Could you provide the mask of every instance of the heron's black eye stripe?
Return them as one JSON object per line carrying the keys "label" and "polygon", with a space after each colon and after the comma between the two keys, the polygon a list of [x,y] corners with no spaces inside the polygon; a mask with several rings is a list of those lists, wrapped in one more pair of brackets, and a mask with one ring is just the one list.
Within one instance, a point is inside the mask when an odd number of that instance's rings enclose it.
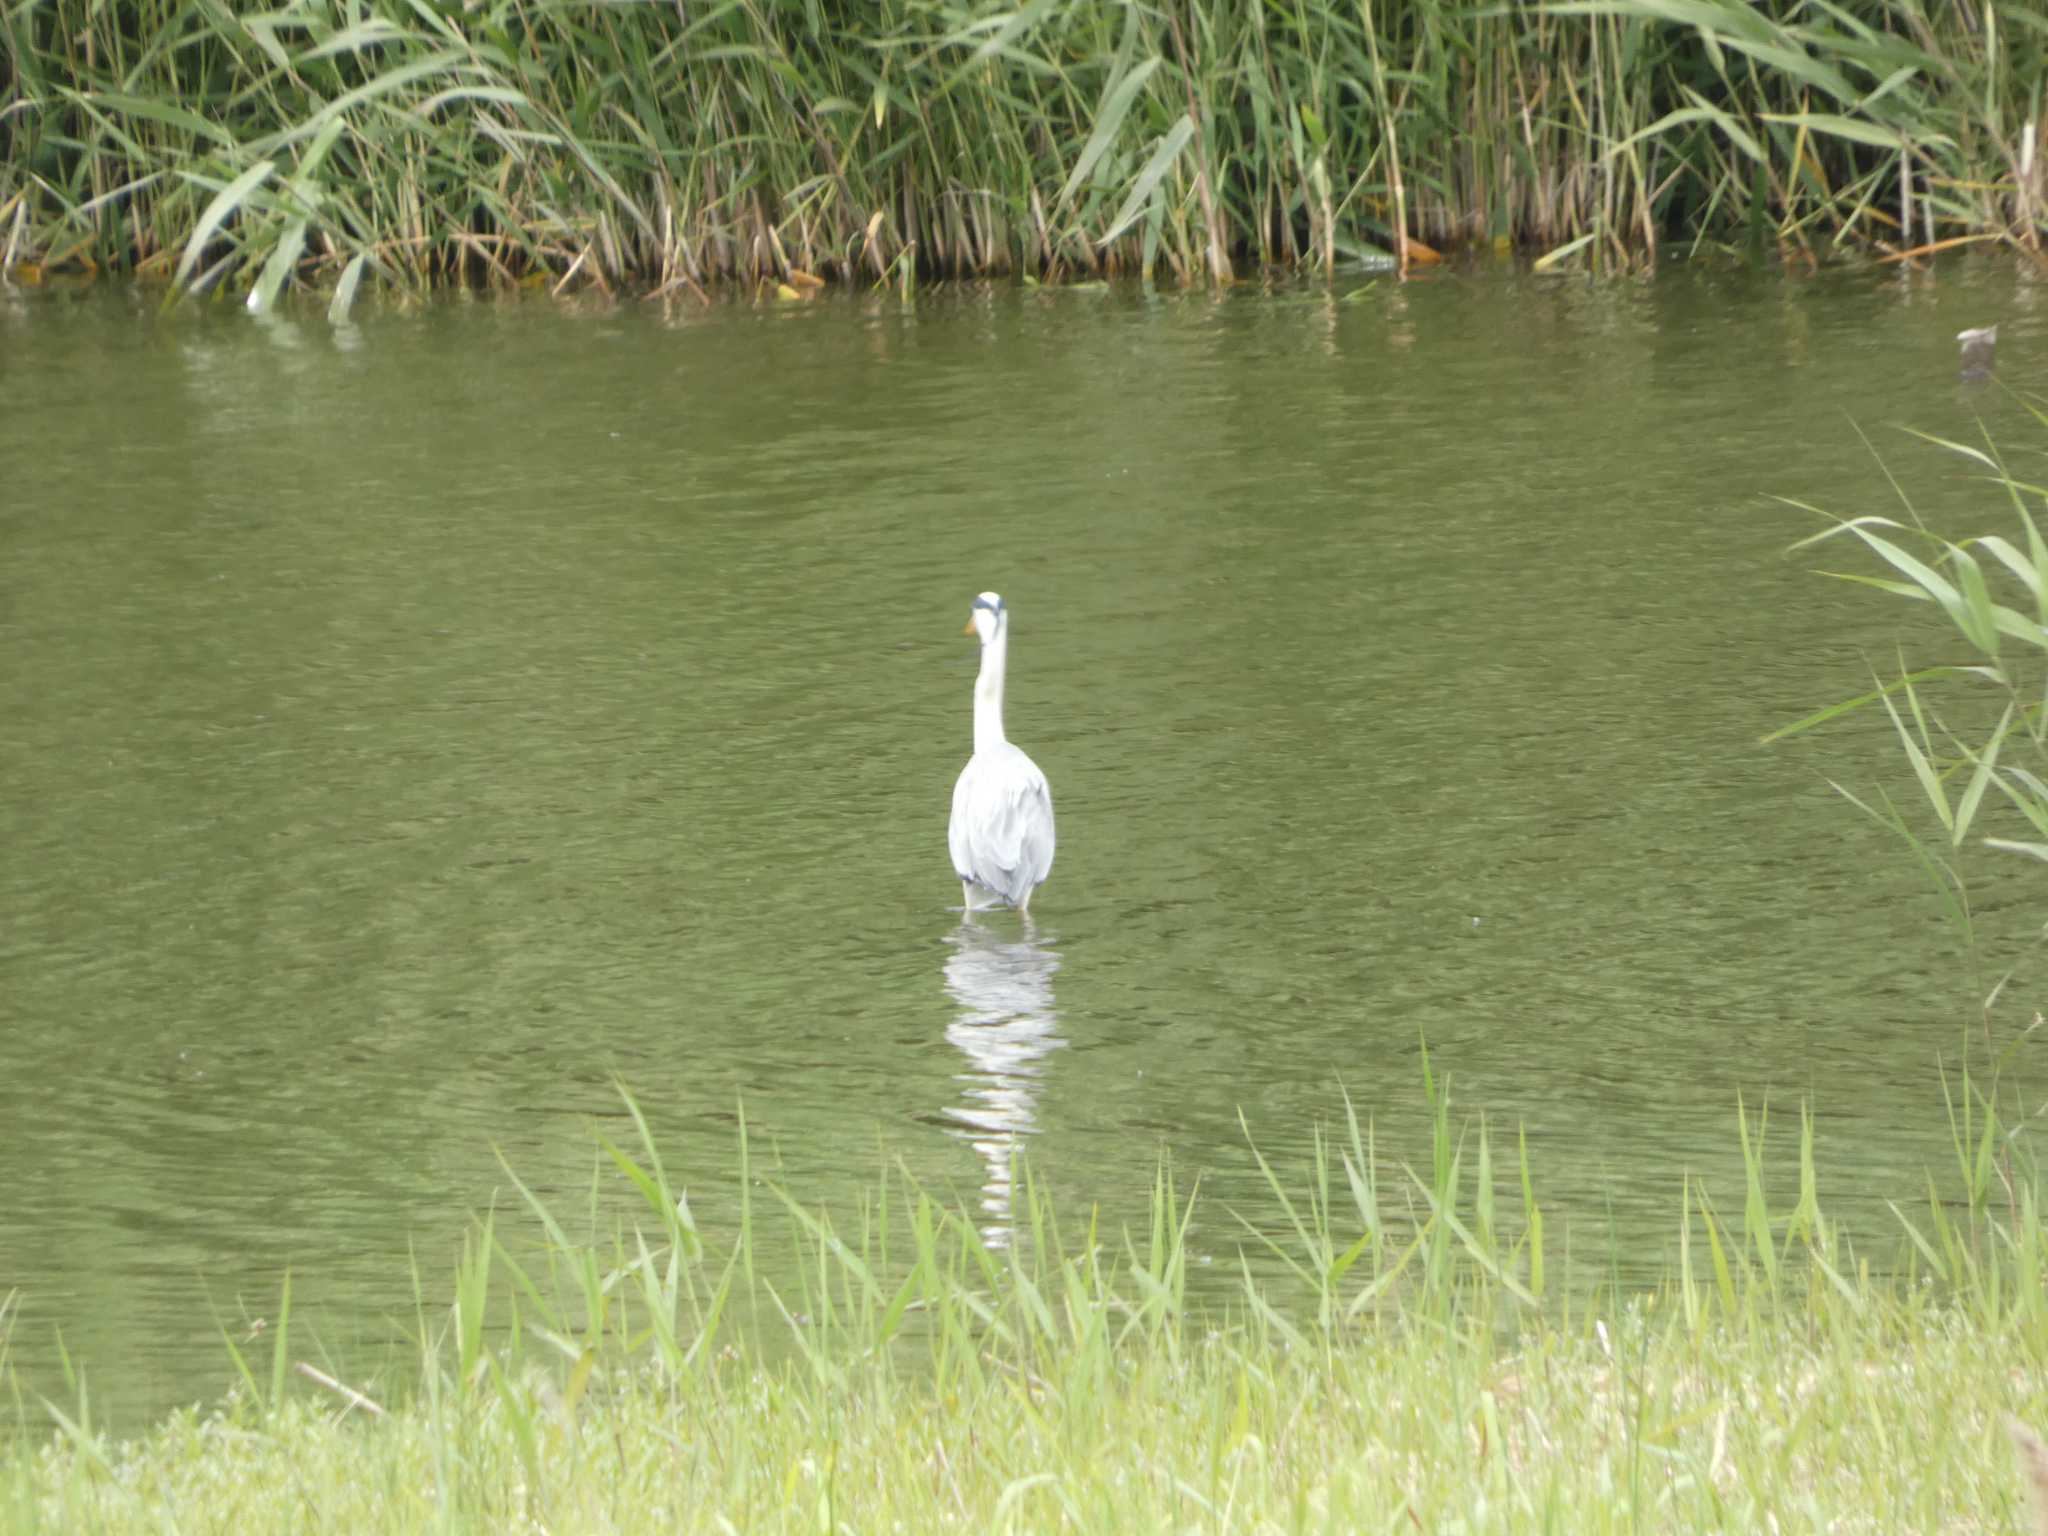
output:
{"label": "heron's black eye stripe", "polygon": [[971,602],[971,608],[984,609],[994,613],[999,613],[1003,610],[1000,598],[996,603],[992,604],[978,597]]}

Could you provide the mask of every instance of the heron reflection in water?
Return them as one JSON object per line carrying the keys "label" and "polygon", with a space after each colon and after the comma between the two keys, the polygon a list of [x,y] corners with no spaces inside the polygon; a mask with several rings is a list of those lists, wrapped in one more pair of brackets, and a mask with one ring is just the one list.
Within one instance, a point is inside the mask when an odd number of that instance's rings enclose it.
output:
{"label": "heron reflection in water", "polygon": [[1058,1030],[1051,978],[1060,965],[1056,953],[1027,926],[1022,937],[1007,939],[970,922],[959,927],[945,940],[953,950],[944,967],[945,988],[961,1011],[947,1029],[947,1037],[967,1058],[969,1069],[958,1076],[965,1087],[965,1102],[945,1110],[985,1163],[982,1207],[991,1219],[982,1232],[991,1246],[1004,1246],[1009,1238],[1013,1187],[1012,1158],[1022,1139],[1035,1131],[1042,1058],[1065,1043]]}

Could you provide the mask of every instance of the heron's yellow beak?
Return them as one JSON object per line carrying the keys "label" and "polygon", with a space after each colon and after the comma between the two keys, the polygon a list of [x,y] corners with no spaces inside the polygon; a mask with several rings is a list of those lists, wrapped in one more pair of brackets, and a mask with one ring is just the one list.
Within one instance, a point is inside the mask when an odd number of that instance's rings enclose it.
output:
{"label": "heron's yellow beak", "polygon": [[977,633],[975,624],[970,616],[961,633],[964,635],[974,635]]}

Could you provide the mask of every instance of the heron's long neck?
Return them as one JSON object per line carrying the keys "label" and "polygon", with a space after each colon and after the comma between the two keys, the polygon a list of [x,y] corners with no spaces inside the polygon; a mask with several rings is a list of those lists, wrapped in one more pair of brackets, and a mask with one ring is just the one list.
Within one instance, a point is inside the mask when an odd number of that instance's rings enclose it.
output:
{"label": "heron's long neck", "polygon": [[1006,740],[1003,728],[1003,704],[1006,663],[1007,635],[1005,627],[982,647],[979,673],[974,691],[974,750],[978,754],[1002,745]]}

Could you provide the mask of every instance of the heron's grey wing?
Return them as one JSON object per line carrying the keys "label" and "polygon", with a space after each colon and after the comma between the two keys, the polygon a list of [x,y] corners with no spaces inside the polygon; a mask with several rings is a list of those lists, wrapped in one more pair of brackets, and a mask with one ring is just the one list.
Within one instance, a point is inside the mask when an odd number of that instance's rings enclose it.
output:
{"label": "heron's grey wing", "polygon": [[1038,773],[1028,796],[1024,812],[1025,830],[1022,849],[1024,869],[1032,886],[1043,882],[1048,876],[1053,863],[1055,848],[1055,822],[1049,786],[1042,773]]}
{"label": "heron's grey wing", "polygon": [[1018,900],[1045,878],[1051,866],[1054,844],[1053,816],[1049,789],[1043,774],[1026,760],[1011,774],[1006,775],[999,792],[990,796],[989,815],[983,826],[982,849],[988,861],[1002,876],[999,887],[1012,900]]}

